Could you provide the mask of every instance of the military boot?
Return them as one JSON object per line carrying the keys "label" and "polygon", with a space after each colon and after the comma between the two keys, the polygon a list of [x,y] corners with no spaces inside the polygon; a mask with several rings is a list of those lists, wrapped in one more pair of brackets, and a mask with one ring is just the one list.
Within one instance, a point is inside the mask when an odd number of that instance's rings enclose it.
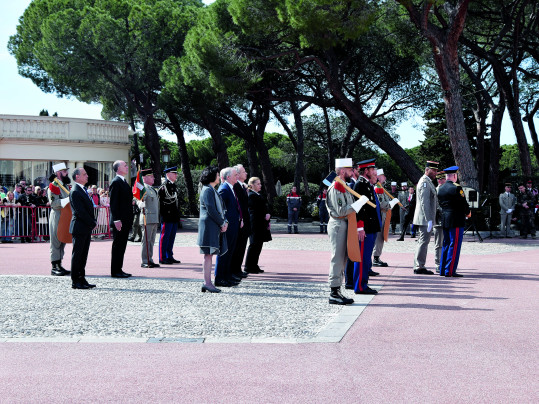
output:
{"label": "military boot", "polygon": [[331,287],[331,290],[329,300],[329,304],[344,305],[351,304],[355,301],[353,299],[347,298],[341,294],[340,289],[340,287]]}
{"label": "military boot", "polygon": [[298,226],[296,225],[294,225],[294,234],[298,234],[299,233],[298,228]]}
{"label": "military boot", "polygon": [[324,233],[328,234],[327,233],[327,225],[324,225]]}
{"label": "military boot", "polygon": [[61,266],[60,265],[61,261],[54,261],[50,263],[52,264],[51,275],[56,276],[62,276],[66,275],[65,270],[62,270]]}
{"label": "military boot", "polygon": [[288,227],[288,234],[291,234],[292,232],[292,227],[290,224]]}
{"label": "military boot", "polygon": [[320,233],[324,233],[324,226],[322,225],[320,225]]}
{"label": "military boot", "polygon": [[375,266],[383,267],[387,267],[388,265],[387,263],[380,260],[379,256],[374,256],[374,257],[372,265]]}

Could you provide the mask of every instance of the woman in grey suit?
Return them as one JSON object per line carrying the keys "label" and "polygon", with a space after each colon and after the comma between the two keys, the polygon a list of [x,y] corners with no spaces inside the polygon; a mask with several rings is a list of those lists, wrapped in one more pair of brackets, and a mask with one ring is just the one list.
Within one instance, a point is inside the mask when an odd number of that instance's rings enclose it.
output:
{"label": "woman in grey suit", "polygon": [[225,209],[220,196],[214,188],[220,183],[219,170],[217,167],[210,166],[204,169],[201,175],[200,181],[203,186],[200,193],[200,210],[197,245],[200,247],[200,251],[204,256],[203,270],[204,278],[204,284],[201,290],[202,292],[219,293],[221,290],[212,285],[211,278],[212,256],[216,254],[222,255],[227,252],[226,237],[223,237],[223,233],[227,230],[228,223],[225,217]]}

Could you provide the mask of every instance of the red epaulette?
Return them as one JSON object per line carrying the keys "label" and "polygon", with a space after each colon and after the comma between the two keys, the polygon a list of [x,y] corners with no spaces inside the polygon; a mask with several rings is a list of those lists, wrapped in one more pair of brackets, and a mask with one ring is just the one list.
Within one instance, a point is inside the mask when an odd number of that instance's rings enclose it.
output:
{"label": "red epaulette", "polygon": [[335,182],[334,187],[334,189],[340,192],[345,193],[346,191],[346,190],[343,185],[339,182]]}
{"label": "red epaulette", "polygon": [[384,192],[383,188],[377,187],[375,187],[375,193],[378,194],[383,194]]}
{"label": "red epaulette", "polygon": [[50,185],[49,183],[49,188],[52,194],[59,195],[61,194],[60,188],[51,183]]}

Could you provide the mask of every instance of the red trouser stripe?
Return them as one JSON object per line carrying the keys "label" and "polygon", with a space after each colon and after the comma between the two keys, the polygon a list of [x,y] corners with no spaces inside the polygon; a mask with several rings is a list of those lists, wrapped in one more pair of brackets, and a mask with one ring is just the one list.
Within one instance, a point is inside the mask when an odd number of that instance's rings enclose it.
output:
{"label": "red trouser stripe", "polygon": [[365,238],[360,244],[360,249],[361,261],[359,264],[359,275],[358,279],[359,285],[359,290],[362,291],[363,291],[362,285],[363,273],[364,252],[364,250]]}
{"label": "red trouser stripe", "polygon": [[452,276],[453,274],[454,267],[456,255],[458,247],[459,239],[459,228],[456,228],[455,233],[455,238],[453,250],[452,258],[449,270],[449,275]]}
{"label": "red trouser stripe", "polygon": [[160,235],[159,252],[159,260],[162,261],[164,260],[163,247],[164,249],[163,243],[163,239],[165,231],[165,223],[162,223],[161,231]]}

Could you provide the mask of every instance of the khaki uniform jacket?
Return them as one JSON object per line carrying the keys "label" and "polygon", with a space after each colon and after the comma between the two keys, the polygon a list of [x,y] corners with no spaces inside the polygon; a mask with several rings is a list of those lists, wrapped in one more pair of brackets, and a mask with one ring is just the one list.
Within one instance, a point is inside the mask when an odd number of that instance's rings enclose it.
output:
{"label": "khaki uniform jacket", "polygon": [[[143,197],[143,201],[145,204],[144,213],[146,217],[146,224],[159,224],[159,200],[157,192],[152,186],[145,184],[144,186],[146,191]],[[144,223],[144,215],[140,215],[140,224],[143,225]],[[139,204],[140,208],[140,202],[136,202]]]}
{"label": "khaki uniform jacket", "polygon": [[413,225],[427,226],[429,221],[432,221],[435,225],[437,206],[438,202],[436,189],[431,179],[427,175],[423,175],[420,179],[417,185],[416,196],[417,198],[416,207],[413,219]]}
{"label": "khaki uniform jacket", "polygon": [[507,210],[509,209],[513,209],[514,211],[517,201],[517,199],[515,195],[511,193],[510,192],[508,196],[506,192],[503,193],[499,195],[499,202],[501,210],[500,209],[500,214],[507,214]]}

